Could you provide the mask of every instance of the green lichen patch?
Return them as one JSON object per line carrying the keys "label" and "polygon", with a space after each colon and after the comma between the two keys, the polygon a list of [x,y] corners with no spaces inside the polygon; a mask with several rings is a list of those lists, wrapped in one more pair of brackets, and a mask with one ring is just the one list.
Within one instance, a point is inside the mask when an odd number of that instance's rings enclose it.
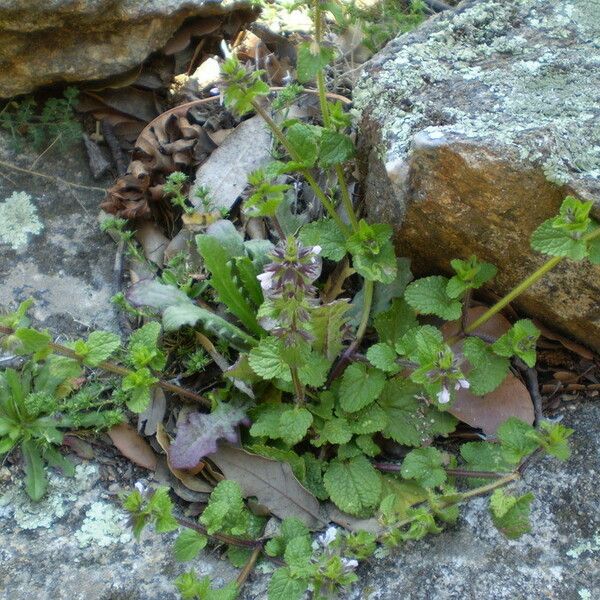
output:
{"label": "green lichen patch", "polygon": [[14,192],[11,196],[0,203],[0,243],[9,244],[14,250],[18,250],[26,245],[30,234],[36,235],[42,231],[43,225],[39,219],[35,205],[31,203],[32,197],[25,192]]}
{"label": "green lichen patch", "polygon": [[86,512],[85,518],[79,530],[74,535],[81,549],[92,545],[103,547],[118,543],[126,543],[131,541],[132,537],[127,526],[127,516],[124,511],[111,504],[102,501],[98,501],[91,504],[90,508]]}

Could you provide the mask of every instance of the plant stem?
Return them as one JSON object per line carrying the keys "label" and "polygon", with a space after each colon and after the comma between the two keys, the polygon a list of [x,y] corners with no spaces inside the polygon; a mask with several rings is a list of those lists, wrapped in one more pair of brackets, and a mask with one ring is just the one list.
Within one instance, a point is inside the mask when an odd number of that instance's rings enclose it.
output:
{"label": "plant stem", "polygon": [[[210,409],[212,405],[208,399],[192,391],[160,379],[156,384],[164,390],[201,404]],[[115,363],[110,361],[104,361],[97,366],[104,371],[116,374],[123,377],[130,375],[133,371]],[[55,353],[78,361],[82,363],[82,358],[77,353],[63,345],[52,342],[48,342],[48,347]],[[15,333],[14,329],[0,325],[0,334],[11,335]]]}
{"label": "plant stem", "polygon": [[[336,222],[338,226],[345,235],[348,235],[348,228],[336,211],[334,205],[327,197],[308,169],[302,168],[298,170],[304,177],[317,196],[332,219]],[[276,138],[283,146],[294,161],[301,163],[302,159],[288,141],[280,127],[275,122],[264,108],[256,101],[251,104],[255,110],[267,124]]]}
{"label": "plant stem", "polygon": [[296,395],[296,398],[298,406],[302,406],[305,401],[305,392],[304,387],[299,379],[298,370],[296,367],[290,367],[291,375]]}
{"label": "plant stem", "polygon": [[353,343],[353,347],[357,348],[363,337],[367,327],[372,305],[374,290],[374,282],[371,280],[365,280],[364,285],[364,300],[361,320],[356,334],[356,338]]}
{"label": "plant stem", "polygon": [[[358,222],[348,190],[345,178],[343,167],[338,164],[335,168],[343,204],[354,231],[358,230]],[[322,116],[323,124],[326,128],[330,128],[331,122],[327,100],[327,92],[325,83],[324,70],[319,68],[317,75],[317,88]],[[321,0],[314,0],[313,7],[313,17],[315,29],[315,41],[320,51],[323,35],[323,17],[321,7]]]}
{"label": "plant stem", "polygon": [[258,543],[255,547],[250,556],[248,560],[239,574],[236,580],[236,583],[239,590],[242,587],[248,578],[254,567],[262,551],[263,547],[261,543]]}
{"label": "plant stem", "polygon": [[[449,501],[443,505],[446,508],[461,503],[473,497],[486,494],[492,491],[520,478],[520,474],[516,472],[502,477],[491,483],[476,488],[467,492],[462,493],[458,495],[458,499],[453,501]],[[410,517],[395,524],[394,528],[400,528],[411,524],[417,517]]]}
{"label": "plant stem", "polygon": [[239,537],[233,536],[227,534],[217,533],[209,534],[204,526],[199,523],[199,522],[175,516],[175,518],[180,525],[187,528],[192,529],[202,534],[221,542],[240,547],[251,548],[256,548],[257,546],[262,549],[262,544],[256,542],[256,541],[244,539]]}
{"label": "plant stem", "polygon": [[[446,469],[446,473],[451,476],[471,478],[494,479],[499,479],[505,477],[507,473],[502,473],[487,471],[472,471],[464,469]],[[402,465],[395,463],[377,462],[372,464],[376,469],[382,472],[389,472],[391,473],[400,472]]]}
{"label": "plant stem", "polygon": [[[531,275],[526,278],[511,291],[490,308],[463,331],[468,334],[472,332],[486,322],[493,316],[498,313],[512,301],[542,278],[562,261],[566,257],[560,256],[555,256],[545,263]],[[589,234],[583,237],[583,241],[588,242],[600,236],[600,227]]]}

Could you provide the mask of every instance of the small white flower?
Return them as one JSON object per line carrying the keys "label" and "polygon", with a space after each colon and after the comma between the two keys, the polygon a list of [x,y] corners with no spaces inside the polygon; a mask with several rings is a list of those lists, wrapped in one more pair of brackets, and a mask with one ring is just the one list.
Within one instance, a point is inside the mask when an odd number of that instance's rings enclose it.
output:
{"label": "small white flower", "polygon": [[139,481],[137,481],[134,485],[135,488],[141,495],[145,495],[147,491],[147,488]]}
{"label": "small white flower", "polygon": [[323,248],[319,245],[316,245],[312,247],[312,252],[317,255],[321,253],[322,249]]}
{"label": "small white flower", "polygon": [[273,282],[273,272],[265,272],[258,275],[257,278],[260,282],[262,289],[266,291],[272,288]]}
{"label": "small white flower", "polygon": [[450,400],[450,392],[447,387],[443,386],[441,391],[437,394],[437,398],[439,403],[442,404],[448,403]]}
{"label": "small white flower", "polygon": [[336,527],[329,527],[325,532],[318,537],[318,542],[324,547],[328,547],[336,539],[338,531]]}
{"label": "small white flower", "polygon": [[358,566],[358,561],[355,559],[350,559],[343,557],[342,556],[341,561],[343,566],[344,572],[348,573],[349,572],[355,570]]}
{"label": "small white flower", "polygon": [[457,391],[462,388],[467,389],[471,388],[470,387],[470,382],[465,379],[460,379],[456,382],[455,386],[455,390],[457,390]]}

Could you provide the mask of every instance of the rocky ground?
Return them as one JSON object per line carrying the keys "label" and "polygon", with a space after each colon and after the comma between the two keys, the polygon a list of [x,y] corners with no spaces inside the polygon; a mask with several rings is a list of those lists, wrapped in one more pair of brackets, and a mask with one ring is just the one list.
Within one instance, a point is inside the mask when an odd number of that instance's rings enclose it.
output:
{"label": "rocky ground", "polygon": [[[600,522],[598,518],[600,457],[596,443],[600,421],[600,405],[582,400],[563,409],[565,423],[575,429],[573,458],[564,465],[547,459],[531,466],[519,488],[534,491],[533,532],[514,542],[505,541],[490,524],[483,499],[468,505],[458,526],[438,536],[404,546],[391,555],[363,566],[360,584],[347,597],[383,600],[395,598],[441,600],[458,598],[591,600],[599,594]],[[5,466],[0,469],[0,597],[4,600],[46,599],[93,600],[169,600],[177,597],[171,581],[186,568],[172,560],[169,537],[146,532],[140,544],[134,543],[116,496],[118,491],[131,488],[136,481],[152,482],[153,474],[134,467],[110,449],[97,450],[97,460],[80,460],[74,480],[52,474],[48,497],[39,504],[32,504],[24,493],[19,472]],[[16,251],[4,242],[0,262],[2,301],[9,306],[31,295],[38,300],[33,314],[44,325],[61,334],[77,334],[94,327],[118,330],[118,323],[107,299],[116,291],[113,269],[115,246],[111,239],[98,231],[96,213],[99,194],[92,190],[76,189],[6,171],[1,181],[2,199],[20,191],[29,194],[43,228]],[[81,149],[75,148],[68,155],[48,155],[37,168],[89,186],[103,185],[90,179]],[[212,549],[195,564],[199,572],[226,581],[235,575],[235,570]],[[244,596],[249,599],[265,599],[267,576],[255,575]],[[30,165],[34,157],[21,156],[18,164]]]}

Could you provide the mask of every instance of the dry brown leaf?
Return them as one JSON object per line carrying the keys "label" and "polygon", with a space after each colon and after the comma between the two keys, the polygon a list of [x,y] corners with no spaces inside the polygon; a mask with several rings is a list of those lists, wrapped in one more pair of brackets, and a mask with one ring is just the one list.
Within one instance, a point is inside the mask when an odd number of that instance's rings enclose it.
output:
{"label": "dry brown leaf", "polygon": [[165,430],[163,425],[159,422],[156,433],[156,440],[167,455],[167,464],[170,471],[186,488],[196,492],[210,493],[213,488],[208,482],[184,470],[177,469],[172,466],[169,457],[169,451],[171,443],[168,435]]}
{"label": "dry brown leaf", "polygon": [[146,258],[160,267],[162,267],[164,262],[164,257],[165,251],[170,241],[156,224],[147,220],[138,224],[135,235],[137,240],[141,245]]}
{"label": "dry brown leaf", "polygon": [[383,533],[385,528],[382,526],[376,518],[362,519],[352,516],[342,512],[333,503],[327,503],[325,507],[330,521],[339,525],[352,532],[366,531],[375,535],[379,535]]}
{"label": "dry brown leaf", "polygon": [[126,423],[121,423],[111,428],[107,432],[116,448],[121,452],[121,454],[136,464],[147,469],[152,470],[156,470],[156,456],[150,446],[137,431],[130,425]]}
{"label": "dry brown leaf", "polygon": [[154,93],[148,90],[144,90],[133,87],[116,89],[107,89],[97,92],[85,91],[84,95],[112,110],[124,115],[143,121],[148,122],[155,118],[158,115]]}
{"label": "dry brown leaf", "polygon": [[[484,396],[475,396],[467,389],[462,388],[457,392],[455,402],[447,409],[449,413],[471,426],[480,429],[488,435],[495,435],[498,426],[510,417],[516,417],[528,423],[534,423],[534,412],[531,397],[526,387],[516,376],[509,372],[508,376],[496,390]],[[510,322],[498,313],[473,332],[493,341],[499,338],[511,328]],[[457,334],[461,328],[458,321],[446,323],[440,328],[446,340]],[[478,306],[468,309],[466,324],[472,323],[488,309],[484,306]],[[460,347],[461,341],[452,348]]]}
{"label": "dry brown leaf", "polygon": [[156,433],[158,425],[163,421],[166,410],[166,397],[163,391],[159,386],[153,387],[152,400],[146,410],[138,416],[138,429],[141,433],[142,429],[145,436],[150,436]]}
{"label": "dry brown leaf", "polygon": [[93,460],[95,456],[94,450],[91,444],[75,435],[70,435],[68,434],[64,436],[62,444],[68,447],[80,457],[87,460]]}
{"label": "dry brown leaf", "polygon": [[497,428],[510,417],[515,417],[532,425],[534,418],[534,410],[530,395],[525,385],[510,372],[503,383],[494,391],[484,396],[479,397],[472,394],[466,389],[461,388],[456,395],[456,401],[446,410],[460,420],[473,427],[481,429],[486,435],[495,435]]}
{"label": "dry brown leaf", "polygon": [[537,320],[533,320],[534,324],[541,332],[543,336],[551,340],[557,341],[565,347],[581,357],[589,360],[593,360],[595,356],[594,353],[584,346],[563,336],[560,334],[549,329]]}
{"label": "dry brown leaf", "polygon": [[282,519],[289,517],[297,517],[312,529],[319,528],[327,524],[328,520],[321,513],[319,502],[312,493],[302,486],[292,473],[291,467],[287,464],[249,453],[244,450],[225,444],[219,447],[218,452],[209,457],[219,468],[227,478],[238,482],[242,488],[245,496],[254,496],[276,516]]}

